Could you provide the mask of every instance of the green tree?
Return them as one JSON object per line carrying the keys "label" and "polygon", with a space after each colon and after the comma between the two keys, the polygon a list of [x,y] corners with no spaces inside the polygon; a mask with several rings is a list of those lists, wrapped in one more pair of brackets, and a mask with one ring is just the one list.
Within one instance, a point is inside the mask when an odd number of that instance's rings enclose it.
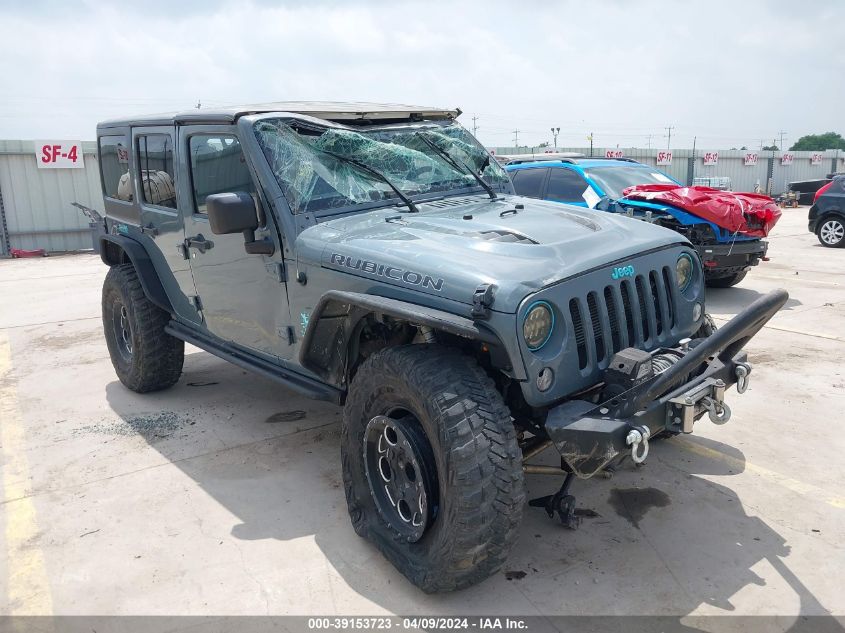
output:
{"label": "green tree", "polygon": [[845,150],[845,139],[839,133],[831,132],[827,132],[822,134],[814,134],[802,136],[797,142],[793,144],[790,150],[801,151],[823,151],[829,149],[838,149]]}
{"label": "green tree", "polygon": [[766,145],[768,146],[763,146],[762,149],[764,151],[778,151],[779,149],[777,145]]}

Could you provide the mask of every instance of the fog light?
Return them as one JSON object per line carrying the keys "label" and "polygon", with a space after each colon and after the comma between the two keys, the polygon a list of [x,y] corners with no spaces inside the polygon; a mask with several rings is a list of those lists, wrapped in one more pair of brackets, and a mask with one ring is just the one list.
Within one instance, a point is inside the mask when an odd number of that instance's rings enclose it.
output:
{"label": "fog light", "polygon": [[701,318],[703,310],[702,309],[702,305],[699,303],[695,303],[695,304],[693,308],[693,321],[697,321]]}
{"label": "fog light", "polygon": [[548,390],[552,385],[554,381],[554,373],[552,369],[548,367],[544,367],[540,372],[536,380],[536,384],[539,391],[544,392]]}

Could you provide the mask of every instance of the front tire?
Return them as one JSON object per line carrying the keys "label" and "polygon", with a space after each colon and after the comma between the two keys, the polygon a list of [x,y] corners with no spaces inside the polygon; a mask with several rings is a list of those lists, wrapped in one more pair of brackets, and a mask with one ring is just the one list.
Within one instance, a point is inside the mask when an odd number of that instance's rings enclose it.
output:
{"label": "front tire", "polygon": [[726,288],[734,286],[738,284],[746,277],[748,271],[747,269],[728,276],[708,279],[706,281],[706,286],[717,288]]}
{"label": "front tire", "polygon": [[184,342],[165,333],[164,329],[170,320],[170,315],[150,301],[146,296],[132,263],[111,267],[104,282],[102,298],[102,314],[105,337],[112,362],[119,380],[130,390],[141,393],[165,389],[175,384],[181,375],[184,358]]}
{"label": "front tire", "polygon": [[499,571],[517,538],[525,499],[521,457],[509,411],[491,380],[472,359],[456,351],[434,345],[409,345],[378,351],[365,360],[352,381],[344,411],[342,441],[343,478],[350,517],[357,533],[375,544],[403,575],[426,592],[446,592],[470,586]]}
{"label": "front tire", "polygon": [[816,233],[821,244],[826,247],[839,248],[845,246],[845,220],[837,216],[832,216],[823,219],[819,224]]}

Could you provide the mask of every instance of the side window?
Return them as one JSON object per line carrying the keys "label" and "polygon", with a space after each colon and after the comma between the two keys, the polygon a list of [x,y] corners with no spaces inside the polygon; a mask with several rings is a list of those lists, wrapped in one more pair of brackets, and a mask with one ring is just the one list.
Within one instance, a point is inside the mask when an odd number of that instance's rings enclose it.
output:
{"label": "side window", "polygon": [[141,183],[141,195],[144,202],[153,205],[171,208],[176,208],[176,201],[173,150],[171,136],[163,134],[151,134],[137,136],[137,144],[138,168],[136,173]]}
{"label": "side window", "polygon": [[206,198],[210,195],[218,193],[242,191],[255,195],[256,190],[238,139],[234,136],[197,134],[190,137],[189,148],[194,206],[196,213],[206,214]]}
{"label": "side window", "polygon": [[584,202],[582,195],[586,189],[587,185],[583,178],[577,173],[565,168],[551,169],[546,195],[546,199],[564,202]]}
{"label": "side window", "polygon": [[541,195],[542,186],[546,176],[548,169],[542,168],[529,168],[517,170],[511,173],[511,176],[515,191],[519,195],[530,197],[539,198]]}
{"label": "side window", "polygon": [[101,180],[103,192],[106,197],[127,201],[132,201],[133,197],[131,184],[129,176],[129,145],[125,137],[121,136],[104,136],[99,138],[99,161],[101,173]]}

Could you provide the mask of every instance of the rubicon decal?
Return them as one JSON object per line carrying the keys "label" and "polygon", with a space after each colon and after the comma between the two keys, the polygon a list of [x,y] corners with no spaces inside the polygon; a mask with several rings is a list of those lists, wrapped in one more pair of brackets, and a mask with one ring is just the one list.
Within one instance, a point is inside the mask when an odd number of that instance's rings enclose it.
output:
{"label": "rubicon decal", "polygon": [[333,253],[330,260],[332,264],[345,267],[366,273],[402,282],[411,285],[417,285],[440,292],[443,286],[443,279],[439,278],[435,279],[428,275],[414,271],[386,265],[371,261]]}

